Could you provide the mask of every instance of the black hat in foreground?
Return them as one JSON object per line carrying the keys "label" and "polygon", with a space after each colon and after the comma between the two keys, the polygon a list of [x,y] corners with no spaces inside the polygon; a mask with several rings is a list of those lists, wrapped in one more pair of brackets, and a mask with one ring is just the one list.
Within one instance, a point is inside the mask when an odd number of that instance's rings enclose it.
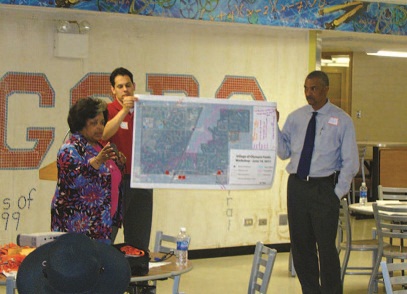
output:
{"label": "black hat in foreground", "polygon": [[58,237],[58,239],[52,242],[44,244],[36,249],[25,258],[21,264],[17,273],[17,289],[20,294],[58,293],[109,294],[123,294],[129,285],[131,276],[129,264],[124,255],[112,246],[91,239],[85,235],[76,233],[68,233]]}

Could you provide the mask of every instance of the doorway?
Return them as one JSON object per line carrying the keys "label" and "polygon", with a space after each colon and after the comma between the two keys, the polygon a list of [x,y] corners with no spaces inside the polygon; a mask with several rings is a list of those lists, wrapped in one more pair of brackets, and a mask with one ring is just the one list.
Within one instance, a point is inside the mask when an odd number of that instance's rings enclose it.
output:
{"label": "doorway", "polygon": [[322,52],[322,63],[321,69],[328,75],[330,82],[329,96],[330,102],[341,108],[351,116],[352,88],[352,52]]}

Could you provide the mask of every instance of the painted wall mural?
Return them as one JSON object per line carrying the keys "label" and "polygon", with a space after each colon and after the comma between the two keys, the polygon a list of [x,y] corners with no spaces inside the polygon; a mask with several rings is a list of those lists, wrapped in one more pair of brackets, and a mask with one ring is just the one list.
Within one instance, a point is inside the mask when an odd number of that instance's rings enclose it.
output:
{"label": "painted wall mural", "polygon": [[384,0],[380,2],[353,1],[341,0],[202,0],[0,0],[0,4],[5,4],[49,7],[129,14],[209,21],[264,25],[326,30],[332,30],[399,35],[407,35],[407,5],[386,4]]}

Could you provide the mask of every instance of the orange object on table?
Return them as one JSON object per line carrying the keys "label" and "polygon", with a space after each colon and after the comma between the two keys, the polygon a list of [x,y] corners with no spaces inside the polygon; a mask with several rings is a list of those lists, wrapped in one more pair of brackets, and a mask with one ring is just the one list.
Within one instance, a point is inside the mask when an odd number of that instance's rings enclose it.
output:
{"label": "orange object on table", "polygon": [[13,243],[3,245],[0,249],[0,272],[10,272],[17,271],[19,266],[26,256],[35,249],[27,246],[19,246]]}
{"label": "orange object on table", "polygon": [[146,253],[142,250],[141,250],[129,245],[128,245],[121,247],[120,250],[121,251],[127,255],[140,256],[144,256],[145,254]]}

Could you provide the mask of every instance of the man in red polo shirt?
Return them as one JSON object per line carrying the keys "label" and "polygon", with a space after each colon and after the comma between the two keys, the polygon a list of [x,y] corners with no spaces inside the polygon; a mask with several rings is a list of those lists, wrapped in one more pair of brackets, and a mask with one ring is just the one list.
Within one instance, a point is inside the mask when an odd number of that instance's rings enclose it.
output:
{"label": "man in red polo shirt", "polygon": [[153,190],[149,189],[139,189],[130,187],[130,178],[133,141],[133,131],[134,103],[138,99],[134,97],[135,87],[133,80],[133,74],[127,69],[121,67],[116,69],[111,73],[110,78],[111,88],[114,99],[112,103],[108,104],[108,121],[105,127],[103,135],[103,140],[116,144],[118,149],[126,156],[127,160],[123,180],[123,213],[124,241],[138,248],[147,250],[149,246],[152,220],[153,200]]}

